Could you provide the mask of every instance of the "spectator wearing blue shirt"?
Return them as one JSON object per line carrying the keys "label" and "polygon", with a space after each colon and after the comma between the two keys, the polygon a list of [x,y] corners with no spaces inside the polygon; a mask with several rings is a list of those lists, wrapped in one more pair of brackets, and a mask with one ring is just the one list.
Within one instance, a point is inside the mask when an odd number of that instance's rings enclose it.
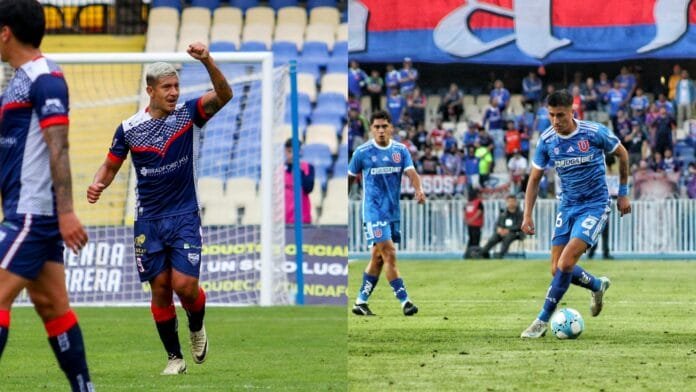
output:
{"label": "spectator wearing blue shirt", "polygon": [[390,95],[387,98],[387,109],[389,113],[394,124],[399,124],[402,119],[402,115],[404,111],[406,106],[406,102],[403,96],[399,95],[399,89],[393,88]]}
{"label": "spectator wearing blue shirt", "polygon": [[615,81],[613,88],[609,90],[604,98],[608,105],[608,112],[614,129],[617,129],[617,123],[616,123],[618,111],[624,109],[624,104],[626,96],[625,91],[621,89],[619,81]]}
{"label": "spectator wearing blue shirt", "polygon": [[468,124],[468,128],[463,137],[463,142],[466,147],[473,146],[479,143],[478,126],[477,124],[471,122]]}
{"label": "spectator wearing blue shirt", "polygon": [[[631,74],[627,66],[622,66],[620,73],[615,80],[619,82],[620,88],[624,90],[626,95],[626,100],[634,94],[636,89],[636,80],[635,75]],[[628,102],[624,103],[627,104]]]}
{"label": "spectator wearing blue shirt", "polygon": [[398,90],[400,89],[399,80],[399,71],[396,70],[392,64],[388,64],[386,67],[385,81],[386,87],[386,91],[391,91],[394,87]]}
{"label": "spectator wearing blue shirt", "polygon": [[476,146],[467,146],[467,153],[464,159],[464,170],[466,175],[466,179],[468,187],[473,188],[478,188],[479,184],[479,158],[475,156]]}
{"label": "spectator wearing blue shirt", "polygon": [[599,105],[600,95],[592,77],[588,77],[584,85],[582,86],[581,91],[582,98],[585,106],[584,111],[584,115],[586,120],[591,121],[597,121],[597,114],[599,109]]}
{"label": "spectator wearing blue shirt", "polygon": [[675,98],[677,109],[677,116],[676,120],[678,129],[682,127],[684,121],[691,118],[693,104],[696,102],[696,88],[693,81],[689,79],[688,71],[682,69],[681,74],[681,79],[677,85]]}
{"label": "spectator wearing blue shirt", "polygon": [[413,69],[411,58],[405,57],[403,63],[403,68],[399,72],[399,82],[401,90],[401,94],[406,95],[410,95],[416,86],[419,77],[418,72],[414,67]]}
{"label": "spectator wearing blue shirt", "polygon": [[664,93],[660,93],[658,96],[658,100],[654,102],[658,109],[664,107],[666,108],[667,112],[670,116],[674,118],[675,116],[675,112],[674,107],[671,101],[669,101]]}
{"label": "spectator wearing blue shirt", "polygon": [[491,97],[489,106],[485,109],[483,119],[483,126],[487,128],[490,131],[503,129],[503,120],[499,103],[498,98]]}
{"label": "spectator wearing blue shirt", "polygon": [[353,59],[350,63],[348,82],[348,92],[352,94],[356,99],[360,98],[362,94],[362,90],[365,85],[368,78],[367,74],[363,70],[359,68],[358,62]]}
{"label": "spectator wearing blue shirt", "polygon": [[451,148],[446,149],[440,160],[440,165],[443,175],[454,176],[458,176],[461,171],[462,159],[457,150],[456,144],[450,147]]}
{"label": "spectator wearing blue shirt", "polygon": [[645,118],[649,105],[649,101],[647,97],[643,93],[643,88],[638,87],[635,92],[635,96],[631,100],[630,105],[632,118],[639,120],[641,122],[645,122]]}
{"label": "spectator wearing blue shirt", "polygon": [[524,78],[522,82],[522,90],[525,103],[529,103],[535,106],[538,105],[541,99],[542,91],[542,83],[534,71],[530,71],[527,77]]}
{"label": "spectator wearing blue shirt", "polygon": [[545,103],[537,109],[534,122],[533,129],[535,131],[542,132],[551,126],[551,122],[549,116],[548,109],[546,103]]}
{"label": "spectator wearing blue shirt", "polygon": [[501,113],[505,111],[509,103],[510,98],[510,94],[508,90],[504,88],[503,82],[499,79],[494,82],[494,89],[490,92],[490,96],[491,100],[496,99],[497,105]]}
{"label": "spectator wearing blue shirt", "polygon": [[608,76],[605,72],[601,72],[599,78],[596,84],[597,89],[599,98],[601,100],[600,105],[602,111],[607,112],[609,111],[607,102],[604,100],[612,86],[612,82],[609,80]]}

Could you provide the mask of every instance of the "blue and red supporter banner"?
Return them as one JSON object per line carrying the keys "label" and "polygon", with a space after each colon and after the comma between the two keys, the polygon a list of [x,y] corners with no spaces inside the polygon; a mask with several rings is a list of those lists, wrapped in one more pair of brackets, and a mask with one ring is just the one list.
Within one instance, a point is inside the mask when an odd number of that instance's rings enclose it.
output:
{"label": "blue and red supporter banner", "polygon": [[582,0],[438,0],[425,2],[418,0],[349,0],[349,47],[351,59],[366,62],[400,62],[407,56],[414,61],[439,63],[460,62],[489,64],[538,65],[547,63],[616,61],[645,58],[696,58],[696,1],[690,4],[690,0]]}

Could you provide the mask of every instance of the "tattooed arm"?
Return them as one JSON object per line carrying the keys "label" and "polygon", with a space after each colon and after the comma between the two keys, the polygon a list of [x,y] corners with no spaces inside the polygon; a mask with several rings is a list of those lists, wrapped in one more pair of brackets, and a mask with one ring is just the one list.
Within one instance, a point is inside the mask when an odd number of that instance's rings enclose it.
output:
{"label": "tattooed arm", "polygon": [[74,211],[73,207],[71,173],[69,156],[68,129],[68,125],[54,125],[43,129],[43,137],[48,146],[50,157],[50,167],[56,202],[60,232],[66,246],[75,252],[79,251],[87,242],[88,238],[81,224]]}
{"label": "tattooed arm", "polygon": [[214,90],[206,93],[202,97],[202,105],[206,115],[209,117],[213,115],[218,111],[232,98],[233,94],[232,90],[223,74],[216,65],[210,55],[207,47],[200,43],[194,43],[189,46],[187,51],[192,57],[200,61],[206,68],[209,74]]}

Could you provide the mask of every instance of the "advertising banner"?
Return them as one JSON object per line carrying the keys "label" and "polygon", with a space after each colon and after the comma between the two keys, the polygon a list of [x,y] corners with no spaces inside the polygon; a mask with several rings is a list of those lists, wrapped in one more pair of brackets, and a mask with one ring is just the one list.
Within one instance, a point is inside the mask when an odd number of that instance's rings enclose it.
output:
{"label": "advertising banner", "polygon": [[[72,304],[87,305],[147,305],[150,301],[149,283],[141,283],[138,276],[132,227],[87,228],[90,241],[78,256],[66,250],[64,257],[67,289]],[[259,294],[260,254],[260,244],[252,242],[229,241],[229,227],[204,227],[200,282],[206,293],[208,305],[253,305],[258,303]],[[306,304],[324,304],[345,305],[347,300],[346,292],[347,280],[347,228],[339,226],[327,227],[308,226],[303,229],[303,264]],[[281,268],[287,275],[291,291],[296,292],[295,279],[296,274],[294,232],[293,228],[286,228],[285,262]],[[250,227],[234,227],[235,238],[244,238],[245,229],[251,234],[245,238],[253,238],[252,231],[258,232],[258,228]],[[24,291],[17,299],[17,303],[30,303]]]}
{"label": "advertising banner", "polygon": [[439,63],[460,62],[489,64],[540,65],[545,63],[614,61],[643,58],[677,58],[692,57],[696,50],[696,29],[688,28],[696,23],[696,4],[686,0],[586,0],[582,2],[570,1],[530,0],[443,0],[425,3],[415,0],[349,0],[349,49],[351,58],[364,62],[400,62],[407,56],[415,61]]}

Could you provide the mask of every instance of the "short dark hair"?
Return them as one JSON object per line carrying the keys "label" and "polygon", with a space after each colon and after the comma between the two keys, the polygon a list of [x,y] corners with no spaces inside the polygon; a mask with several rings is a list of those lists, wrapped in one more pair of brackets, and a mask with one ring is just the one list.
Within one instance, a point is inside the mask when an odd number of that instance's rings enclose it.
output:
{"label": "short dark hair", "polygon": [[39,48],[45,33],[45,17],[42,5],[37,0],[0,0],[0,27],[4,26],[8,26],[17,40],[25,44],[29,44],[36,48]]}
{"label": "short dark hair", "polygon": [[571,107],[573,103],[573,96],[566,90],[560,90],[552,93],[548,96],[547,101],[548,106],[553,107]]}
{"label": "short dark hair", "polygon": [[370,125],[372,125],[375,121],[376,120],[381,119],[385,120],[389,123],[391,124],[391,117],[388,112],[387,112],[383,110],[378,110],[374,112],[373,112],[370,118]]}

